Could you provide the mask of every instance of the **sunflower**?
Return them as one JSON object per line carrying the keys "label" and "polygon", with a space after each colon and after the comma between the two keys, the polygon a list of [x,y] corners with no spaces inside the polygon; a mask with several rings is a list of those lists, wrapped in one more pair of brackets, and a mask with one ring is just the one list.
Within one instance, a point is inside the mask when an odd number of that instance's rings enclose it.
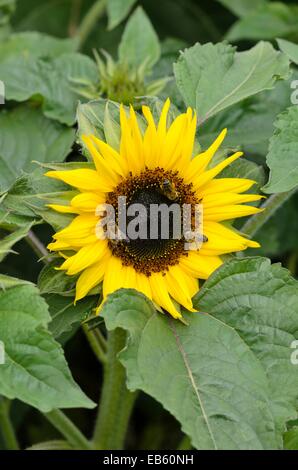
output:
{"label": "sunflower", "polygon": [[[76,169],[64,171],[49,171],[45,175],[61,180],[75,188],[77,192],[68,205],[49,205],[56,211],[76,214],[68,226],[54,235],[54,241],[47,247],[52,251],[61,252],[65,260],[59,269],[65,270],[68,275],[79,275],[76,284],[76,302],[86,296],[90,290],[102,282],[103,303],[109,294],[121,288],[134,288],[152,300],[159,310],[168,312],[175,318],[181,318],[179,305],[193,312],[192,298],[199,288],[199,279],[206,280],[222,263],[221,255],[244,250],[249,247],[258,248],[259,244],[246,238],[222,222],[257,213],[261,210],[245,203],[259,200],[262,196],[253,194],[244,194],[255,182],[249,179],[235,178],[216,178],[221,171],[241,156],[243,152],[237,152],[212,167],[211,161],[227,134],[225,128],[208,149],[193,156],[197,121],[195,113],[189,108],[168,124],[169,99],[164,105],[157,125],[148,106],[142,108],[145,125],[139,126],[139,118],[131,106],[129,113],[120,105],[121,138],[119,148],[114,148],[93,135],[83,135],[83,140],[94,161],[94,169]],[[173,201],[169,194],[160,190],[164,181],[174,187],[177,204],[201,204],[203,208],[203,243],[198,250],[185,250],[184,239],[174,239],[169,235],[168,239],[124,240],[114,241],[97,236],[96,230],[100,217],[95,210],[100,204],[110,203],[115,209],[118,196],[125,196],[128,206],[133,203],[165,203],[169,206]]]}

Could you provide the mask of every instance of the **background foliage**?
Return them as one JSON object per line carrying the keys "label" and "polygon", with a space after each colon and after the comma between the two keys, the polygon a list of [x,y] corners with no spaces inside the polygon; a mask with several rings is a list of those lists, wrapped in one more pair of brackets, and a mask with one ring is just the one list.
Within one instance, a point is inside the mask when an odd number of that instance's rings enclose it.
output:
{"label": "background foliage", "polygon": [[[19,441],[7,432],[0,436],[0,448],[89,448],[96,412],[94,408],[103,385],[103,366],[110,353],[106,349],[106,331],[126,330],[128,341],[115,366],[126,379],[128,388],[139,395],[128,394],[125,404],[115,401],[124,411],[116,418],[125,425],[134,399],[135,405],[124,445],[129,449],[197,448],[202,449],[298,449],[297,403],[298,367],[290,363],[291,343],[298,338],[297,236],[298,132],[298,5],[293,1],[235,0],[101,0],[0,0],[0,78],[5,84],[5,105],[0,105],[0,337],[6,346],[6,364],[0,366],[0,422],[4,426],[10,416]],[[157,313],[149,301],[135,291],[120,291],[112,295],[103,310],[102,319],[93,321],[93,309],[97,303],[100,287],[74,307],[73,300],[75,278],[56,270],[59,260],[49,257],[43,246],[50,241],[53,231],[65,226],[71,219],[71,215],[54,213],[44,204],[69,200],[73,194],[70,188],[62,183],[44,178],[45,169],[89,167],[88,155],[83,155],[79,146],[82,133],[94,132],[115,146],[119,140],[118,100],[140,106],[139,96],[144,96],[157,116],[161,108],[161,100],[170,96],[174,114],[188,106],[195,108],[199,117],[198,146],[205,149],[225,126],[229,129],[224,151],[215,155],[218,161],[234,149],[244,149],[246,157],[220,176],[254,178],[258,183],[252,191],[262,191],[268,196],[266,217],[241,221],[237,227],[260,242],[263,247],[230,259],[202,286],[193,303],[201,314],[186,314],[188,328]],[[121,435],[110,441],[110,428],[99,421],[100,445],[106,448],[121,446]],[[63,416],[59,408],[71,408]],[[106,106],[106,97],[115,101]]]}

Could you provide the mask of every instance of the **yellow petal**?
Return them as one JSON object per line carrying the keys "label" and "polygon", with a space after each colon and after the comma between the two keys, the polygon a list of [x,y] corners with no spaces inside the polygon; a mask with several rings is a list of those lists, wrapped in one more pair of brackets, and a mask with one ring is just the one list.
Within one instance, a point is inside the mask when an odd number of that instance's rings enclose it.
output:
{"label": "yellow petal", "polygon": [[175,119],[171,125],[169,129],[166,137],[164,146],[160,161],[162,167],[167,170],[172,169],[177,165],[180,160],[182,154],[183,146],[183,141],[184,135],[186,131],[187,125],[187,118],[185,114],[182,114]]}
{"label": "yellow petal", "polygon": [[255,242],[251,241],[240,235],[234,230],[228,228],[223,225],[216,222],[207,221],[204,225],[203,231],[209,240],[203,244],[199,251],[199,254],[207,256],[210,255],[214,256],[217,255],[245,250],[248,247],[258,247],[259,245]]}
{"label": "yellow petal", "polygon": [[175,318],[181,318],[182,316],[180,312],[176,308],[168,293],[168,288],[165,276],[160,273],[153,273],[149,278],[152,293],[153,301],[158,305],[164,309],[169,313]]}
{"label": "yellow petal", "polygon": [[225,205],[227,206],[207,208],[204,211],[204,220],[211,221],[218,221],[218,222],[226,220],[230,220],[235,218],[242,217],[259,213],[263,210],[252,206],[240,205]]}
{"label": "yellow petal", "polygon": [[183,174],[184,177],[187,182],[192,182],[195,177],[200,175],[205,170],[223,141],[227,133],[227,129],[224,129],[216,139],[210,146],[207,150],[199,154],[192,159],[188,167]]}
{"label": "yellow petal", "polygon": [[241,193],[246,191],[252,187],[256,182],[252,180],[248,179],[236,178],[219,178],[211,181],[204,186],[201,193],[202,197],[211,194],[227,192],[236,193]]}
{"label": "yellow petal", "polygon": [[84,246],[74,255],[70,257],[61,265],[60,269],[67,270],[67,275],[74,275],[90,266],[99,261],[108,250],[107,244],[107,240],[98,240],[96,243]]}
{"label": "yellow petal", "polygon": [[[180,305],[184,306],[187,310],[191,311],[195,311],[192,304],[192,297],[198,290],[198,281],[194,279],[191,283],[189,276],[182,270],[180,266],[176,265],[169,268],[166,274],[166,281],[168,290],[171,297],[177,301]],[[195,288],[193,285],[194,282]]]}
{"label": "yellow petal", "polygon": [[107,263],[106,270],[104,277],[103,284],[103,296],[105,300],[108,295],[121,288],[122,288],[124,279],[121,260],[112,255]]}
{"label": "yellow petal", "polygon": [[129,170],[134,174],[139,174],[143,167],[143,163],[142,158],[139,158],[136,142],[133,138],[131,124],[126,115],[124,107],[121,104],[120,109],[120,117],[121,131],[120,152],[121,156],[126,160]]}
{"label": "yellow petal", "polygon": [[[208,246],[209,240],[211,243],[214,239],[214,237],[218,237],[221,241],[223,243],[227,245],[231,242],[238,244],[240,246],[242,245],[246,248],[240,248],[243,249],[250,247],[257,247],[261,246],[257,243],[243,236],[239,233],[233,228],[229,228],[217,222],[209,221],[204,224],[204,232],[208,238],[208,242],[202,246]],[[215,244],[215,240],[213,243]]]}
{"label": "yellow petal", "polygon": [[74,187],[78,188],[82,190],[93,191],[97,191],[108,192],[113,190],[113,186],[109,185],[104,177],[99,176],[98,172],[94,170],[88,169],[74,169],[76,170],[60,171],[50,171],[44,174],[52,178],[58,179]]}
{"label": "yellow petal", "polygon": [[71,201],[71,206],[74,208],[84,212],[91,212],[95,214],[97,206],[104,203],[106,198],[104,194],[99,194],[87,192],[84,192],[74,197]]}
{"label": "yellow petal", "polygon": [[80,212],[75,208],[68,205],[67,205],[48,204],[47,203],[47,207],[60,213],[71,213],[75,214]]}
{"label": "yellow petal", "polygon": [[143,146],[143,140],[136,115],[136,114],[132,106],[130,106],[130,121],[133,139],[135,143],[135,150],[138,156],[138,159],[143,170],[145,167],[145,160]]}
{"label": "yellow petal", "polygon": [[58,240],[68,241],[72,239],[85,238],[89,236],[93,236],[96,237],[96,225],[99,219],[93,215],[84,214],[78,216],[74,219],[72,221],[66,228],[56,233],[53,238]]}
{"label": "yellow petal", "polygon": [[92,135],[90,137],[96,147],[102,156],[104,161],[109,169],[110,168],[119,175],[123,177],[128,173],[128,169],[127,162],[120,155],[120,154],[109,145],[103,141]]}
{"label": "yellow petal", "polygon": [[179,264],[187,271],[190,275],[200,279],[206,279],[222,264],[222,260],[217,256],[205,256],[201,254],[201,251],[198,252],[194,251],[189,251],[187,257],[185,256],[181,257]]}
{"label": "yellow petal", "polygon": [[144,157],[145,166],[151,169],[157,167],[158,165],[160,151],[159,146],[159,140],[157,136],[157,131],[153,117],[150,110],[147,106],[143,106],[142,109],[144,115],[147,121],[148,125],[144,135],[143,143],[143,147]]}
{"label": "yellow petal", "polygon": [[198,192],[199,188],[201,192],[203,186],[217,176],[223,169],[229,165],[234,161],[243,155],[243,152],[237,152],[231,156],[227,158],[222,162],[217,165],[213,168],[209,170],[208,170],[201,175],[195,178],[193,182],[194,187]]}
{"label": "yellow petal", "polygon": [[167,132],[167,119],[168,113],[170,106],[170,102],[169,97],[164,104],[160,117],[157,129],[157,135],[161,142],[164,140]]}
{"label": "yellow petal", "polygon": [[138,273],[136,273],[136,277],[137,289],[139,291],[149,298],[151,301],[152,299],[152,294],[149,279],[148,277],[142,274]]}
{"label": "yellow petal", "polygon": [[57,240],[54,242],[52,242],[47,245],[48,250],[53,251],[70,250],[72,249],[72,246],[68,243],[63,241]]}
{"label": "yellow petal", "polygon": [[264,198],[264,196],[253,194],[244,194],[224,193],[219,194],[221,195],[215,194],[210,194],[203,197],[203,202],[204,213],[208,214],[208,208],[212,209],[217,207],[229,205],[240,204],[246,202],[252,202],[257,201]]}
{"label": "yellow petal", "polygon": [[92,136],[82,135],[82,139],[91,154],[95,164],[98,173],[100,177],[105,179],[106,183],[109,187],[113,187],[117,185],[119,181],[119,175],[116,170],[116,166],[113,160],[109,162],[105,160],[97,148],[94,141],[96,138]]}
{"label": "yellow petal", "polygon": [[75,302],[83,298],[95,287],[100,284],[103,279],[105,272],[107,263],[109,259],[109,255],[105,255],[100,261],[89,267],[84,270],[79,277],[76,286],[76,293]]}

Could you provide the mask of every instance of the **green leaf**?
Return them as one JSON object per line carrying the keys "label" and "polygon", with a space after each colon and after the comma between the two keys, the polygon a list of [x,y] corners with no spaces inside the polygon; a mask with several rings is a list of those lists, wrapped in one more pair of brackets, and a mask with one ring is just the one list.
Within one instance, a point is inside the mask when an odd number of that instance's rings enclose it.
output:
{"label": "green leaf", "polygon": [[32,223],[23,226],[6,236],[0,240],[0,262],[2,262],[6,255],[10,253],[16,253],[11,250],[11,249],[14,245],[15,244],[27,235],[32,225]]}
{"label": "green leaf", "polygon": [[125,18],[129,13],[132,7],[136,2],[136,0],[108,0],[107,6],[108,20],[108,29],[110,30],[114,28],[125,19]]}
{"label": "green leaf", "polygon": [[70,151],[75,137],[75,131],[44,117],[40,109],[23,105],[10,110],[0,113],[0,129],[1,127],[0,142],[1,151],[0,160],[0,192],[6,191],[9,187],[23,171],[32,171],[36,165],[32,161],[46,162],[55,161],[59,162],[63,161]]}
{"label": "green leaf", "polygon": [[9,58],[14,56],[19,58],[23,56],[34,58],[36,59],[41,58],[54,58],[62,54],[75,52],[78,46],[78,43],[76,39],[60,39],[37,32],[23,32],[11,34],[6,41],[2,41],[0,45],[0,57],[1,63]]}
{"label": "green leaf", "polygon": [[194,305],[198,310],[206,312],[236,331],[261,364],[269,382],[270,390],[270,397],[277,428],[282,434],[286,421],[297,418],[296,404],[298,396],[298,368],[291,362],[292,348],[292,342],[298,338],[298,282],[291,277],[289,272],[278,264],[271,265],[269,259],[256,257],[238,260],[234,259],[226,263],[209,278],[194,299]]}
{"label": "green leaf", "polygon": [[295,426],[290,430],[285,433],[284,438],[284,445],[285,449],[290,450],[298,450],[298,426]]}
{"label": "green leaf", "polygon": [[297,66],[298,62],[298,45],[292,42],[288,41],[284,39],[277,39],[277,42],[279,47],[281,51],[287,55],[292,62],[294,62]]}
{"label": "green leaf", "polygon": [[45,450],[50,451],[55,450],[53,451],[70,450],[74,450],[68,442],[63,440],[54,440],[52,441],[48,441],[39,443],[29,447],[25,450],[36,451]]}
{"label": "green leaf", "polygon": [[253,40],[265,39],[269,40],[278,37],[286,37],[297,32],[298,8],[296,5],[288,5],[278,2],[268,2],[258,8],[251,10],[251,12],[233,24],[233,25],[225,37],[230,41],[237,41],[241,39],[255,39]]}
{"label": "green leaf", "polygon": [[118,136],[118,149],[120,140],[119,108],[119,104],[103,99],[98,99],[85,104],[79,104],[77,112],[78,130],[78,136],[81,143],[83,143],[81,138],[83,134],[89,135],[93,134],[102,139],[106,139],[105,128],[105,121],[104,117],[108,108],[109,120],[109,126],[117,132]]}
{"label": "green leaf", "polygon": [[[98,99],[85,104],[79,104],[77,112],[78,130],[78,137],[83,147],[82,135],[95,135],[105,141],[116,149],[119,149],[120,143],[120,105],[118,103],[104,99]],[[143,127],[145,122],[142,116],[137,115],[138,122],[141,128]],[[86,156],[91,159],[87,152]]]}
{"label": "green leaf", "polygon": [[158,38],[149,19],[141,7],[138,7],[128,21],[123,34],[119,48],[119,56],[120,62],[130,65],[137,68],[145,62],[148,68],[150,68],[158,61],[161,52]]}
{"label": "green leaf", "polygon": [[[198,44],[184,51],[174,65],[174,69],[177,85],[187,105],[196,108],[199,119],[201,123],[223,110],[239,102],[264,90],[273,88],[278,79],[286,79],[289,75],[289,62],[285,55],[277,51],[269,43],[261,42],[246,52],[236,52],[233,46],[223,43],[219,43],[215,45],[210,43],[202,45]],[[218,77],[222,78],[218,82]]]}
{"label": "green leaf", "polygon": [[[30,221],[42,219],[51,224],[56,231],[66,226],[73,218],[73,214],[61,214],[48,208],[46,204],[64,204],[70,202],[68,201],[78,193],[69,186],[59,181],[49,178],[44,175],[45,170],[38,167],[35,171],[29,174],[23,173],[9,189],[6,193],[0,206],[0,227],[9,228],[14,225],[18,226]],[[46,168],[57,169],[68,169],[90,167],[86,162],[77,162],[79,163],[49,164],[45,164]]]}
{"label": "green leaf", "polygon": [[206,314],[185,314],[189,327],[155,311],[150,301],[134,290],[121,290],[109,296],[103,308],[102,314],[108,329],[122,328],[130,332],[126,347],[120,354],[119,358],[127,370],[128,389],[141,389],[156,399],[180,421],[183,432],[190,436],[194,447],[198,449],[252,449],[275,448],[280,446],[275,434],[274,424],[269,403],[269,389],[267,379],[259,361],[247,345],[232,328]]}
{"label": "green leaf", "polygon": [[237,16],[240,17],[245,16],[250,13],[252,12],[259,7],[266,4],[266,0],[216,0],[228,9]]}
{"label": "green leaf", "polygon": [[199,138],[202,148],[207,148],[215,139],[221,130],[227,127],[228,132],[223,145],[229,147],[238,147],[246,153],[263,156],[264,158],[268,150],[269,140],[273,133],[275,117],[289,106],[292,92],[291,86],[291,80],[297,77],[295,72],[291,79],[277,82],[273,90],[264,91],[257,95],[233,106],[219,113],[207,121],[199,130]]}
{"label": "green leaf", "polygon": [[[298,251],[298,241],[297,237],[298,229],[298,193],[296,193],[278,209],[276,213],[258,230],[256,238],[259,243],[260,243],[261,247],[257,249],[257,252],[253,249],[246,251],[247,255],[255,255],[256,253],[261,256],[264,256],[280,258],[288,253]],[[288,222],[291,221],[291,230],[289,230]]]}
{"label": "green leaf", "polygon": [[98,297],[94,296],[90,296],[80,301],[74,306],[74,298],[66,297],[61,295],[51,294],[47,294],[43,295],[49,306],[49,311],[52,319],[49,325],[49,329],[55,338],[60,341],[71,333],[75,332],[83,320],[89,316],[98,303]]}
{"label": "green leaf", "polygon": [[62,264],[60,257],[54,259],[48,264],[44,266],[39,275],[37,284],[41,294],[54,294],[69,295],[73,296],[76,279],[76,276],[69,276],[63,271],[55,269]]}
{"label": "green leaf", "polygon": [[270,140],[269,151],[267,155],[267,164],[270,169],[270,174],[268,182],[263,189],[267,193],[272,193],[289,191],[298,185],[298,163],[297,159],[298,143],[298,108],[295,104],[278,116],[275,126],[276,129],[273,136]]}
{"label": "green leaf", "polygon": [[66,408],[81,407],[92,408],[93,404],[74,382],[65,360],[62,348],[53,338],[47,328],[51,318],[49,314],[47,305],[37,289],[33,284],[4,276],[0,276],[0,283],[3,287],[0,293],[0,339],[3,343],[5,348],[5,363],[0,366],[0,393],[10,399],[18,399],[47,413],[56,408]]}
{"label": "green leaf", "polygon": [[[60,40],[37,34],[24,38],[24,44],[21,37],[13,37],[14,41],[3,45],[3,55],[0,47],[0,76],[6,87],[5,91],[7,100],[25,101],[31,98],[40,103],[46,116],[68,125],[73,125],[75,121],[75,113],[78,100],[78,96],[74,90],[74,83],[80,81],[96,83],[98,79],[97,65],[88,57],[74,52],[64,52],[73,49],[74,43],[67,40],[66,44]],[[53,40],[53,51],[50,46]],[[57,54],[53,55],[56,50]]]}

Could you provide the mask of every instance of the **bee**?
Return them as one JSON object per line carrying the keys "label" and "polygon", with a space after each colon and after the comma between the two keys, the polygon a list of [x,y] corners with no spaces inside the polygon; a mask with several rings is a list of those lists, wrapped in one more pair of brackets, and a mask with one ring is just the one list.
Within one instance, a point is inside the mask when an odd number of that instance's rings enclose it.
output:
{"label": "bee", "polygon": [[106,237],[109,241],[112,246],[115,247],[122,243],[130,244],[130,239],[128,238],[126,234],[123,234],[117,225],[108,225],[107,228],[106,233]]}
{"label": "bee", "polygon": [[185,235],[185,236],[189,243],[204,243],[208,242],[208,238],[207,236],[203,234],[197,233],[191,237],[191,233],[189,232],[188,231]]}
{"label": "bee", "polygon": [[179,195],[175,187],[175,184],[167,179],[165,179],[160,185],[160,190],[162,194],[172,201],[176,201],[178,199]]}

